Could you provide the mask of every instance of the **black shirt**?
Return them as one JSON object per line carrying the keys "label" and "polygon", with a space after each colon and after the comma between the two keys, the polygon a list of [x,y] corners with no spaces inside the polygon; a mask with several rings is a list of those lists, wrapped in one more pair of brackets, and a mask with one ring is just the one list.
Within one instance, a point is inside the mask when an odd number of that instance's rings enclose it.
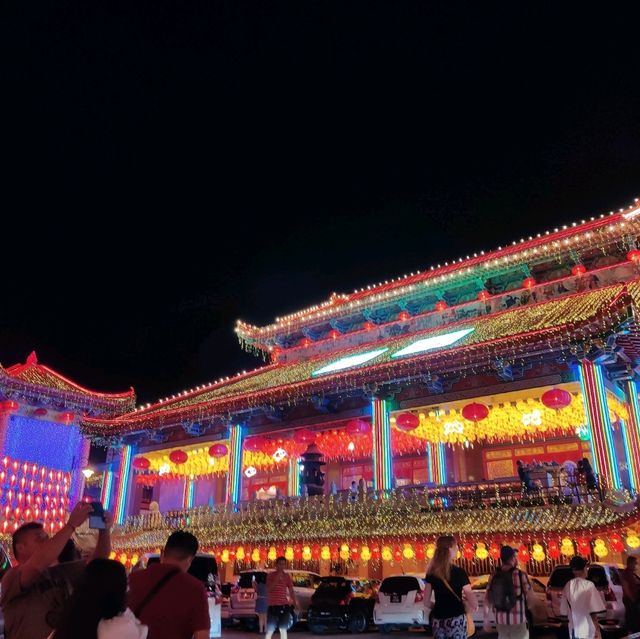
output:
{"label": "black shirt", "polygon": [[445,619],[454,617],[465,614],[465,610],[462,601],[462,591],[464,586],[470,583],[469,579],[465,571],[458,566],[452,565],[450,575],[448,582],[450,586],[459,598],[456,598],[439,577],[431,575],[426,575],[425,582],[431,585],[435,596],[435,604],[433,610],[433,617],[437,619]]}

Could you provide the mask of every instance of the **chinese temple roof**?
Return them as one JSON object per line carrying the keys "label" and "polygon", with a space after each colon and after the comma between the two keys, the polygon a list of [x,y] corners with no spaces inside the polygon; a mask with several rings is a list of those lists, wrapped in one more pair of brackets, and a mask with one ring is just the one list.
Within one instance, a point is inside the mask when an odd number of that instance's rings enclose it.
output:
{"label": "chinese temple roof", "polygon": [[115,416],[132,410],[135,405],[135,394],[133,389],[120,393],[105,393],[89,390],[70,380],[51,368],[38,362],[36,353],[32,352],[24,363],[12,365],[6,369],[0,366],[0,396],[32,403],[50,404],[58,408],[74,408],[91,415]]}
{"label": "chinese temple roof", "polygon": [[299,362],[268,365],[230,380],[210,385],[113,419],[89,418],[83,422],[84,432],[96,437],[143,431],[192,420],[231,419],[231,415],[281,403],[294,404],[318,395],[360,393],[375,393],[390,383],[406,383],[426,375],[468,370],[474,373],[495,365],[496,361],[522,361],[535,359],[582,356],[620,325],[632,316],[640,300],[640,279],[626,284],[618,284],[572,294],[562,298],[539,302],[461,320],[416,333],[378,340],[374,343],[325,354]]}

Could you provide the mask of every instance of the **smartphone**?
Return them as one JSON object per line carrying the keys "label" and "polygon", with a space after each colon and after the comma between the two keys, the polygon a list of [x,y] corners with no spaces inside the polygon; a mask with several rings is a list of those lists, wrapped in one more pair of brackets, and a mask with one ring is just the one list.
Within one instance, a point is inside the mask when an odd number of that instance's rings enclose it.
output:
{"label": "smartphone", "polygon": [[91,502],[92,510],[89,517],[89,527],[95,529],[105,529],[106,526],[104,516],[104,512],[103,505],[99,502]]}

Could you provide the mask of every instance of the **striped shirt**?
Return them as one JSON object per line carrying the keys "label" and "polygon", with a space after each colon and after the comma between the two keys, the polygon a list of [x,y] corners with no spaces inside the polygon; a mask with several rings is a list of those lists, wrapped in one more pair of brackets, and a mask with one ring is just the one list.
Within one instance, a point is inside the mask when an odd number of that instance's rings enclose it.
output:
{"label": "striped shirt", "polygon": [[267,587],[267,598],[269,606],[278,606],[290,604],[289,596],[290,588],[293,588],[293,583],[290,575],[286,573],[278,573],[277,571],[268,574],[266,583]]}
{"label": "striped shirt", "polygon": [[[527,574],[515,567],[511,572],[516,599],[516,604],[510,611],[495,611],[495,618],[496,624],[503,625],[512,625],[526,623],[526,613],[527,609],[526,596],[531,589],[531,585],[528,578]],[[489,590],[492,584],[490,580],[485,596],[489,597]]]}

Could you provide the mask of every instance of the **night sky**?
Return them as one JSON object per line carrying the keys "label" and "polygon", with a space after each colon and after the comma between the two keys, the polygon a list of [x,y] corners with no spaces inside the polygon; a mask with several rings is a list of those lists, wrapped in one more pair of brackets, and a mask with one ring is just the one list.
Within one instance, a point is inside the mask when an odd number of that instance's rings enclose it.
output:
{"label": "night sky", "polygon": [[2,74],[2,167],[0,361],[4,366],[23,360],[33,348],[43,361],[82,384],[102,391],[134,387],[145,402],[260,363],[241,351],[232,330],[237,318],[259,323],[353,289],[629,204],[640,192],[640,71],[637,20],[624,3],[589,9],[587,3],[382,2],[258,1],[48,2],[3,6],[0,49],[6,73]]}

